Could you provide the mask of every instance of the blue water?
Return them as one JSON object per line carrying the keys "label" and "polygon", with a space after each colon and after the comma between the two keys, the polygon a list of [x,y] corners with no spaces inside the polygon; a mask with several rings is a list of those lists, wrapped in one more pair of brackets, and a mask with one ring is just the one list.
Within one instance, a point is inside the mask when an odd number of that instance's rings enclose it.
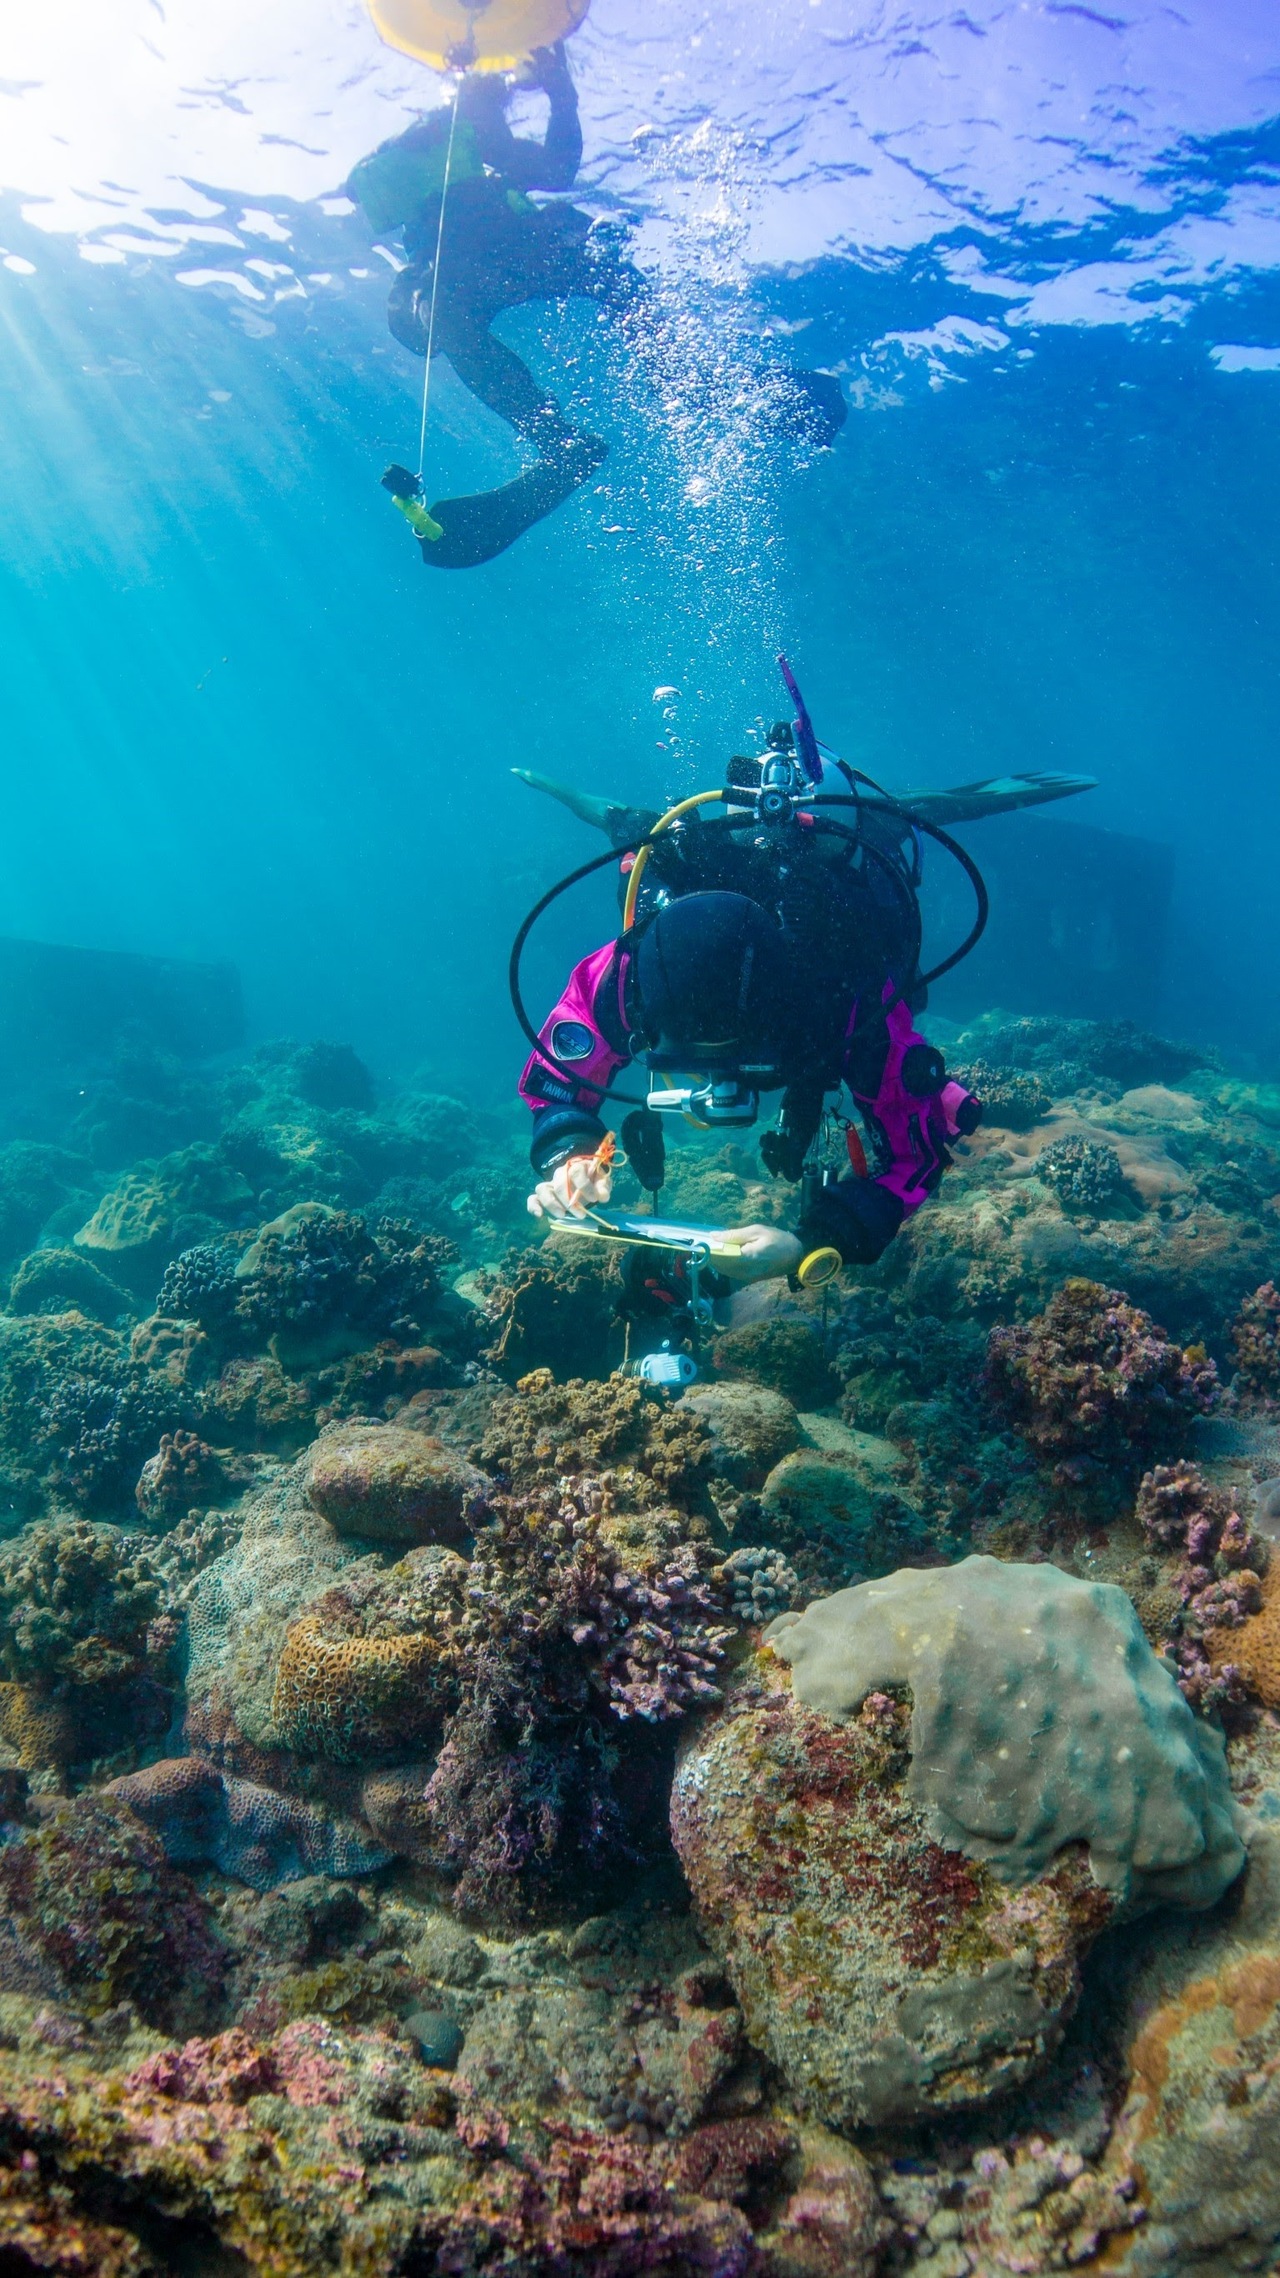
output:
{"label": "blue water", "polygon": [[[535,892],[599,843],[510,777],[518,763],[638,801],[717,780],[725,754],[780,708],[772,655],[787,647],[828,740],[896,788],[1024,767],[1084,769],[1100,778],[1077,819],[1173,844],[1178,862],[1162,1021],[1267,1072],[1280,1065],[1274,939],[1280,693],[1276,541],[1280,451],[1280,19],[1259,1],[925,9],[836,0],[698,8],[599,0],[572,50],[586,130],[583,202],[634,224],[636,256],[654,278],[673,388],[656,390],[590,309],[519,311],[505,334],[612,449],[598,480],[497,562],[471,573],[428,573],[376,478],[389,457],[414,457],[422,369],[384,329],[390,267],[341,189],[353,161],[443,94],[433,75],[382,48],[357,2],[204,12],[187,0],[83,0],[54,23],[0,29],[0,650],[5,664],[0,932],[236,962],[254,1033],[342,1036],[383,1069],[421,1069],[483,1097],[503,1090],[518,1047],[504,992],[508,937]],[[851,414],[834,450],[814,458],[762,440],[735,406],[736,380],[777,356],[840,373]],[[510,437],[438,367],[427,447],[431,496],[502,482],[521,464]],[[606,890],[556,915],[530,965],[531,997],[610,924]]]}

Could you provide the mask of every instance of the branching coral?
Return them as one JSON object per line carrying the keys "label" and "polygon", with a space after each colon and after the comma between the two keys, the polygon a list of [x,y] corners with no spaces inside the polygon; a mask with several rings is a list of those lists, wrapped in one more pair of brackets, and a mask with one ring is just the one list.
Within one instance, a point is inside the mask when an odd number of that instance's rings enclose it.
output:
{"label": "branching coral", "polygon": [[1092,1141],[1077,1133],[1055,1142],[1041,1153],[1035,1163],[1038,1177],[1048,1185],[1064,1206],[1084,1211],[1102,1213],[1125,1198],[1127,1187],[1123,1166],[1113,1146]]}
{"label": "branching coral", "polygon": [[1241,1387],[1246,1393],[1272,1399],[1280,1390],[1280,1292],[1269,1280],[1245,1299],[1231,1326],[1230,1333]]}
{"label": "branching coral", "polygon": [[1047,1114],[1053,1103],[1053,1094],[1041,1076],[1010,1066],[997,1066],[983,1059],[951,1070],[954,1079],[962,1083],[981,1100],[985,1122],[1004,1129],[1023,1131],[1031,1128]]}
{"label": "branching coral", "polygon": [[38,1524],[0,1551],[0,1669],[8,1681],[49,1690],[63,1681],[78,1685],[108,1682],[139,1673],[146,1661],[148,1629],[163,1605],[163,1589],[146,1557],[126,1556],[121,1536],[113,1529],[83,1521]]}
{"label": "branching coral", "polygon": [[714,1451],[711,1437],[694,1413],[669,1402],[632,1379],[614,1375],[602,1383],[580,1380],[557,1386],[549,1369],[541,1369],[520,1380],[515,1396],[497,1402],[489,1427],[474,1453],[483,1468],[504,1475],[517,1490],[527,1491],[568,1476],[618,1474],[613,1483],[620,1498],[643,1508],[667,1501],[694,1506],[711,1471]]}
{"label": "branching coral", "polygon": [[214,1452],[195,1433],[180,1431],[162,1434],[158,1451],[143,1466],[135,1492],[139,1512],[151,1523],[164,1528],[194,1509],[215,1500],[225,1482],[221,1464]]}
{"label": "branching coral", "polygon": [[1041,1457],[1090,1457],[1127,1464],[1144,1455],[1177,1452],[1174,1444],[1195,1416],[1211,1412],[1219,1397],[1218,1374],[1201,1347],[1180,1348],[1120,1293],[1084,1279],[1068,1281],[1040,1315],[1026,1326],[996,1327],[989,1339],[984,1382],[989,1398],[1002,1416]]}

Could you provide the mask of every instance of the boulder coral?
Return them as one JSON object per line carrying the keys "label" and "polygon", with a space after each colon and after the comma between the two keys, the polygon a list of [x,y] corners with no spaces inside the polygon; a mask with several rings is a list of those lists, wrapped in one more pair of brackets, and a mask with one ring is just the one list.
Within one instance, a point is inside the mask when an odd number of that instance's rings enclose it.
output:
{"label": "boulder coral", "polygon": [[1193,1717],[1146,1640],[1127,1596],[1114,1585],[1076,1580],[1049,1563],[1025,1566],[974,1555],[947,1569],[902,1571],[779,1617],[766,1634],[766,1643],[790,1668],[800,1706],[846,1722],[873,1691],[909,1688],[912,1700],[908,1792],[937,1842],[990,1866],[999,1880],[1014,1885],[1030,1881],[1070,1844],[1085,1843],[1094,1880],[1123,1903],[1211,1906],[1239,1873],[1245,1856],[1232,1811],[1221,1738]]}
{"label": "boulder coral", "polygon": [[339,1534],[399,1545],[464,1540],[488,1483],[480,1472],[423,1432],[360,1420],[328,1426],[305,1458],[304,1481],[309,1500]]}

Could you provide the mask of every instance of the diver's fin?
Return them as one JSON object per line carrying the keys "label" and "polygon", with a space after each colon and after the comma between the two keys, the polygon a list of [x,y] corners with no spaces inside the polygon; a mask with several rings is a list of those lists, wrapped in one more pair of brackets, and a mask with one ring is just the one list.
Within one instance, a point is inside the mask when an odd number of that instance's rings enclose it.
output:
{"label": "diver's fin", "polygon": [[436,540],[424,539],[421,552],[427,566],[455,569],[479,566],[501,554],[535,524],[557,508],[594,472],[607,454],[608,446],[599,439],[579,432],[565,447],[508,483],[490,491],[431,504],[430,515],[443,534]]}
{"label": "diver's fin", "polygon": [[546,793],[568,809],[576,818],[601,831],[620,853],[636,847],[649,835],[660,818],[660,810],[630,807],[559,784],[531,770],[517,767],[510,772],[531,787]]}
{"label": "diver's fin", "polygon": [[939,825],[974,820],[1019,810],[1071,796],[1098,787],[1096,778],[1064,773],[1042,772],[1033,774],[999,777],[945,790],[912,792],[900,795],[900,805]]}
{"label": "diver's fin", "polygon": [[618,812],[618,803],[558,783],[529,769],[517,767],[510,772],[534,789],[544,792],[569,810],[578,819],[610,836],[610,814]]}

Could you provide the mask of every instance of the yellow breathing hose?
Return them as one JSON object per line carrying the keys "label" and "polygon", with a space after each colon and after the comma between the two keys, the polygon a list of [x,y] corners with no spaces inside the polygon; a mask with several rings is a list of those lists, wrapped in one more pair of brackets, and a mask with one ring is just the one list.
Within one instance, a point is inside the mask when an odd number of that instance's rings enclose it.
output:
{"label": "yellow breathing hose", "polygon": [[[671,807],[658,821],[649,835],[650,840],[665,831],[683,815],[706,804],[723,801],[727,795],[723,789],[715,789],[694,795]],[[633,924],[640,885],[651,850],[651,843],[645,843],[637,853],[629,877],[623,912],[623,932],[629,932]]]}

